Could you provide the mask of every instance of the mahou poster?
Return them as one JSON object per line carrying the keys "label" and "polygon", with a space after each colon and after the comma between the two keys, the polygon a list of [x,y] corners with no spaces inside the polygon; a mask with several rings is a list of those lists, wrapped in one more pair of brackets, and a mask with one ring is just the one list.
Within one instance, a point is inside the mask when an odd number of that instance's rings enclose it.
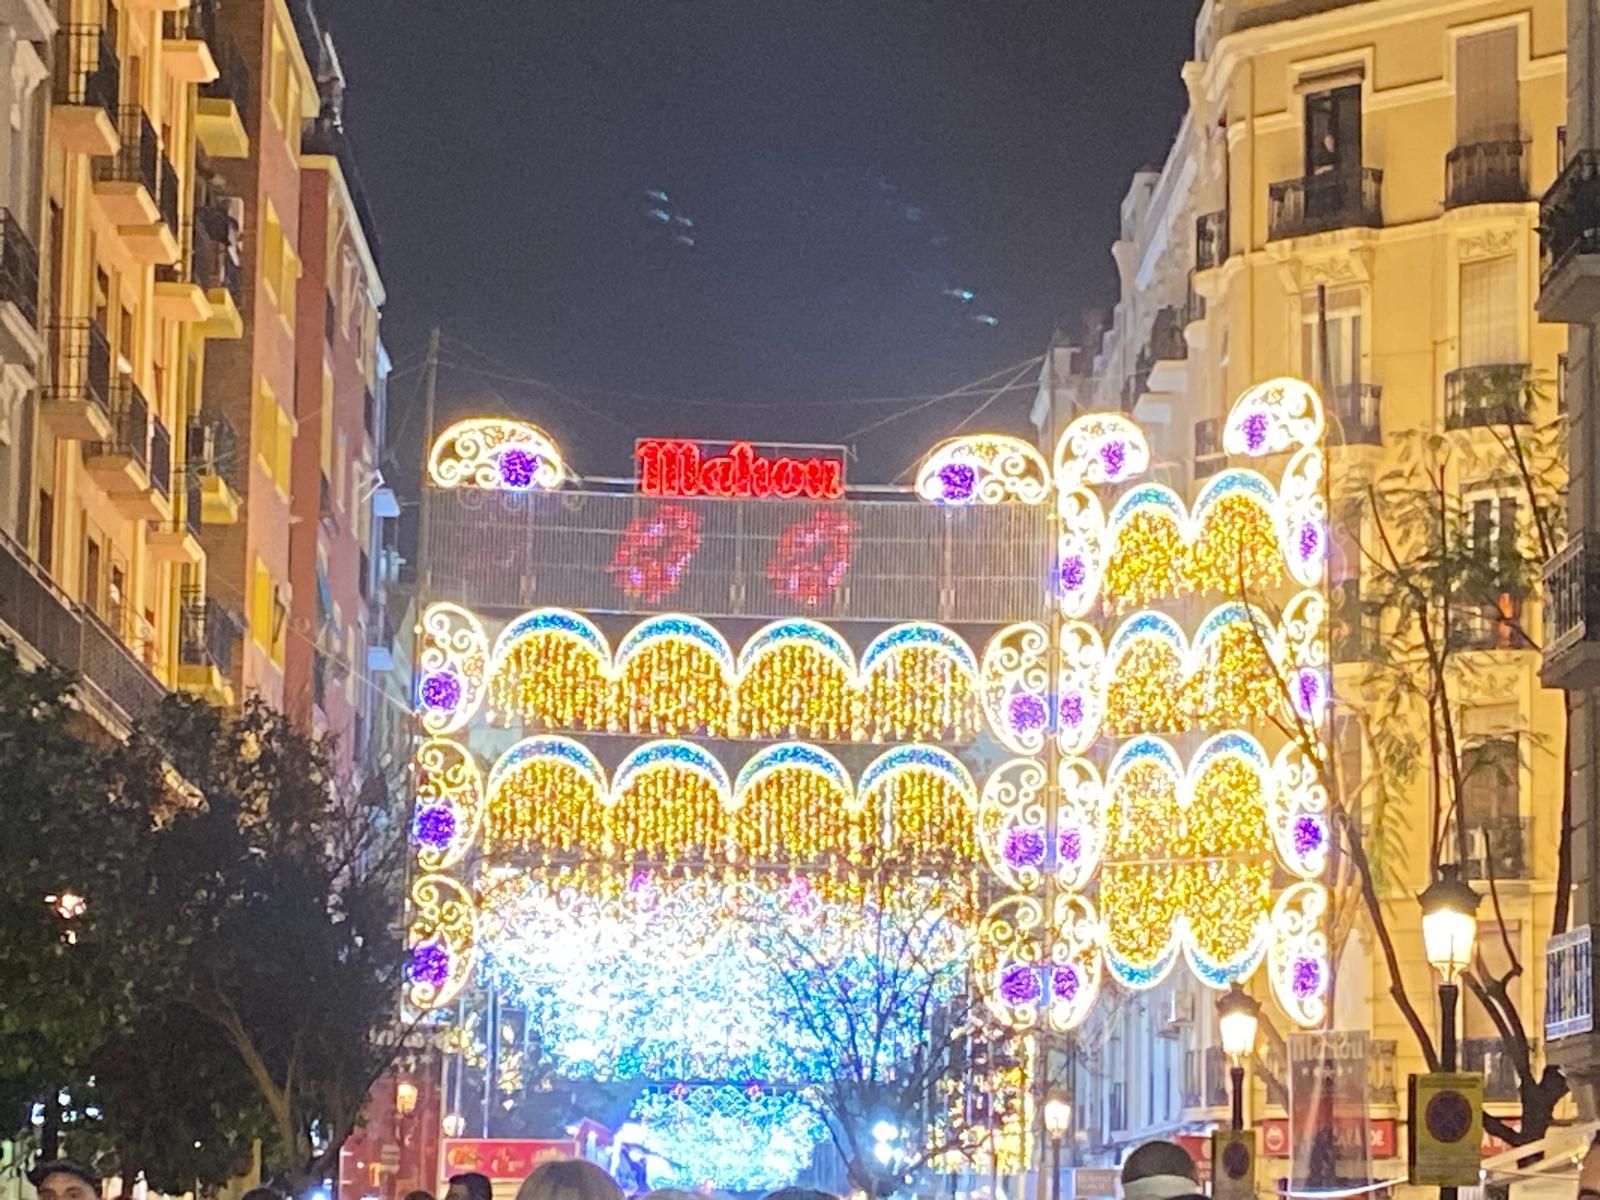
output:
{"label": "mahou poster", "polygon": [[1291,1190],[1324,1190],[1364,1186],[1372,1180],[1367,1105],[1369,1035],[1364,1032],[1317,1031],[1292,1034],[1289,1039],[1290,1077],[1289,1082],[1290,1170]]}

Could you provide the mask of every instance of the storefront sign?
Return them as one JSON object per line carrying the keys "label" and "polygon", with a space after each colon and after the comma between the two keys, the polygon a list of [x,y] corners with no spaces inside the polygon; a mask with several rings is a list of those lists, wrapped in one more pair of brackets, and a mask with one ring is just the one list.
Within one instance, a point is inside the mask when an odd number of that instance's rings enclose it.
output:
{"label": "storefront sign", "polygon": [[[1390,1159],[1398,1156],[1397,1123],[1394,1118],[1374,1118],[1367,1121],[1367,1137],[1370,1156],[1374,1159]],[[1291,1145],[1288,1120],[1284,1118],[1268,1118],[1260,1122],[1262,1138],[1262,1152],[1266,1158],[1289,1158]]]}
{"label": "storefront sign", "polygon": [[574,1157],[577,1151],[575,1143],[569,1140],[473,1139],[447,1139],[442,1146],[445,1178],[459,1173],[478,1172],[486,1175],[492,1180],[522,1180],[543,1162]]}
{"label": "storefront sign", "polygon": [[845,460],[843,448],[805,447],[800,454],[781,453],[789,448],[774,447],[775,455],[761,454],[750,442],[710,443],[679,439],[647,439],[637,442],[635,452],[638,490],[645,495],[659,497],[704,497],[726,499],[805,498],[815,500],[842,499],[845,493]]}
{"label": "storefront sign", "polygon": [[1119,1171],[1115,1169],[1097,1168],[1077,1168],[1071,1171],[1072,1195],[1087,1200],[1112,1200],[1116,1197],[1119,1179]]}
{"label": "storefront sign", "polygon": [[1410,1077],[1408,1091],[1409,1149],[1408,1178],[1412,1185],[1470,1187],[1480,1183],[1480,1159],[1482,1148],[1482,1115],[1484,1076],[1473,1072],[1417,1074]]}

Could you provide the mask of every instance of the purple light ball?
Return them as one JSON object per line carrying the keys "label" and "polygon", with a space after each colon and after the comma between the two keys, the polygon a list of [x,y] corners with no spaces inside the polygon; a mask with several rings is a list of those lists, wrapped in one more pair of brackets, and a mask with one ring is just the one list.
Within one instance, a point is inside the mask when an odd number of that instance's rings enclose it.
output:
{"label": "purple light ball", "polygon": [[1060,703],[1060,716],[1061,722],[1064,727],[1075,729],[1081,726],[1084,718],[1084,704],[1083,697],[1077,692],[1063,694]]}
{"label": "purple light ball", "polygon": [[1299,526],[1297,541],[1297,551],[1302,562],[1310,562],[1321,553],[1322,541],[1322,531],[1320,525],[1313,521],[1305,521]]}
{"label": "purple light ball", "polygon": [[1243,429],[1247,450],[1252,454],[1259,452],[1265,445],[1268,429],[1268,418],[1264,412],[1256,411],[1246,416],[1243,423]]}
{"label": "purple light ball", "polygon": [[450,955],[444,948],[435,943],[420,943],[412,949],[407,969],[409,978],[414,982],[437,988],[445,983],[449,976],[450,966]]}
{"label": "purple light ball", "polygon": [[1059,574],[1061,591],[1070,593],[1082,590],[1087,579],[1087,568],[1081,557],[1073,555],[1066,558],[1061,562]]}
{"label": "purple light ball", "polygon": [[971,498],[975,489],[976,473],[970,465],[963,463],[949,463],[939,470],[938,474],[942,487],[944,499],[953,502],[961,502]]}
{"label": "purple light ball", "polygon": [[1013,730],[1020,733],[1036,731],[1046,724],[1048,717],[1048,710],[1044,699],[1029,692],[1021,692],[1011,697],[1008,706],[1008,721]]}
{"label": "purple light ball", "polygon": [[433,672],[424,677],[420,687],[420,693],[423,704],[429,709],[436,712],[449,712],[454,710],[460,705],[462,698],[462,684],[460,678],[454,671],[448,669]]}
{"label": "purple light ball", "polygon": [[1036,866],[1043,862],[1045,855],[1045,842],[1041,833],[1035,828],[1020,826],[1011,828],[1006,837],[1003,850],[1006,862],[1014,867]]}
{"label": "purple light ball", "polygon": [[1303,669],[1298,674],[1296,680],[1296,702],[1301,713],[1308,716],[1314,713],[1321,704],[1323,697],[1323,680],[1319,673],[1312,669]]}
{"label": "purple light ball", "polygon": [[1126,464],[1127,445],[1122,440],[1110,440],[1101,445],[1099,453],[1107,478],[1114,480],[1119,478]]}
{"label": "purple light ball", "polygon": [[1076,827],[1068,827],[1060,830],[1058,834],[1058,853],[1061,860],[1069,864],[1076,864],[1082,853],[1082,831]]}
{"label": "purple light ball", "polygon": [[1080,982],[1078,971],[1072,965],[1057,966],[1053,971],[1052,984],[1052,993],[1057,1000],[1070,1004],[1075,998],[1079,990]]}
{"label": "purple light ball", "polygon": [[1016,1006],[1035,1003],[1041,998],[1042,986],[1037,971],[1032,967],[1022,964],[1011,964],[1001,973],[1000,990],[1003,999],[1009,1004]]}
{"label": "purple light ball", "polygon": [[1322,822],[1318,818],[1308,815],[1302,815],[1296,818],[1292,826],[1292,839],[1296,854],[1302,857],[1308,856],[1320,848],[1324,841],[1324,831]]}
{"label": "purple light ball", "polygon": [[1307,955],[1296,959],[1292,965],[1291,987],[1295,996],[1301,999],[1309,998],[1320,991],[1323,975],[1323,969],[1320,961]]}
{"label": "purple light ball", "polygon": [[454,838],[456,830],[456,819],[453,810],[443,805],[431,805],[417,809],[413,823],[413,838],[418,844],[436,849],[447,847]]}
{"label": "purple light ball", "polygon": [[521,490],[531,486],[540,463],[540,457],[524,449],[513,447],[505,450],[499,457],[498,466],[500,480],[508,489]]}

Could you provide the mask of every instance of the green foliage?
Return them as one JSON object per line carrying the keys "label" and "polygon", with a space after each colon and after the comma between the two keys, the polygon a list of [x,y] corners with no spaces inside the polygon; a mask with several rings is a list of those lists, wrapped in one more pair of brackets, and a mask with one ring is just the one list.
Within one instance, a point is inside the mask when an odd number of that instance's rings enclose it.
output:
{"label": "green foliage", "polygon": [[[269,1165],[297,1185],[326,1174],[357,1123],[370,1086],[392,1061],[394,1046],[373,1036],[393,1022],[403,961],[399,898],[400,843],[387,819],[381,792],[352,798],[335,787],[324,746],[259,701],[231,714],[177,696],[123,744],[102,745],[81,736],[68,680],[49,670],[26,670],[7,648],[0,651],[0,770],[9,837],[0,840],[0,982],[0,1101],[15,1127],[31,1104],[64,1088],[73,1099],[64,1118],[73,1149],[146,1174],[153,1186],[179,1191],[226,1181],[261,1137]],[[69,892],[84,898],[82,912],[66,919],[44,897]]]}

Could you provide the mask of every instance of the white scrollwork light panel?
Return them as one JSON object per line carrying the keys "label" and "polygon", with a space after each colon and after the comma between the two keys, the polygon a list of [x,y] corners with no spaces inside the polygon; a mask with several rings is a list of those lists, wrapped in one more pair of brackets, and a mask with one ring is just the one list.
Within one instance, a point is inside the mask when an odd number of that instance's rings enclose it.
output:
{"label": "white scrollwork light panel", "polygon": [[468,487],[489,490],[521,492],[556,489],[566,479],[567,469],[555,441],[533,424],[501,418],[473,418],[455,422],[436,437],[428,459],[430,482],[442,488]]}
{"label": "white scrollwork light panel", "polygon": [[430,735],[448,734],[464,727],[475,715],[484,695],[490,643],[478,618],[460,605],[442,602],[428,606],[422,620],[417,699],[423,728]]}
{"label": "white scrollwork light panel", "polygon": [[925,500],[951,505],[1016,503],[1037,506],[1048,498],[1051,482],[1050,469],[1039,449],[1019,438],[995,434],[979,434],[953,438],[935,447],[920,466],[915,486],[918,495]]}

